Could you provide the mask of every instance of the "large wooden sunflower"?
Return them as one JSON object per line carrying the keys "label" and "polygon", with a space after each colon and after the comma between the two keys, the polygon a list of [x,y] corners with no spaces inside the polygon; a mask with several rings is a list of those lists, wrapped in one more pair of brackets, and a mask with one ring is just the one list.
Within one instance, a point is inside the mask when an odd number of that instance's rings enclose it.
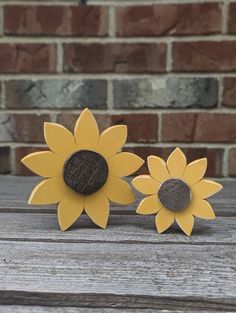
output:
{"label": "large wooden sunflower", "polygon": [[205,199],[218,192],[222,187],[220,184],[210,180],[203,179],[207,166],[207,158],[197,160],[187,165],[186,157],[180,149],[176,148],[171,154],[166,162],[162,159],[156,156],[148,156],[148,168],[151,175],[141,175],[133,179],[132,183],[134,187],[142,193],[148,196],[141,201],[137,209],[137,214],[153,214],[157,213],[156,218],[156,227],[158,232],[161,233],[168,229],[172,225],[175,220],[182,230],[190,237],[194,223],[194,216],[205,219],[214,219],[215,215],[211,206]]}
{"label": "large wooden sunflower", "polygon": [[54,204],[58,203],[58,219],[61,230],[66,230],[76,221],[84,210],[94,223],[103,228],[106,227],[109,215],[109,200],[115,202],[122,204],[127,204],[131,203],[135,200],[133,192],[129,184],[120,178],[131,174],[137,170],[143,163],[142,159],[134,154],[120,151],[126,141],[127,135],[127,127],[123,125],[114,126],[107,129],[99,135],[98,127],[95,119],[89,110],[85,109],[81,114],[77,121],[74,131],[74,135],[64,127],[58,124],[52,123],[44,123],[44,134],[46,143],[51,151],[43,151],[30,154],[21,160],[31,171],[45,178],[34,188],[29,199],[29,204],[39,205]]}

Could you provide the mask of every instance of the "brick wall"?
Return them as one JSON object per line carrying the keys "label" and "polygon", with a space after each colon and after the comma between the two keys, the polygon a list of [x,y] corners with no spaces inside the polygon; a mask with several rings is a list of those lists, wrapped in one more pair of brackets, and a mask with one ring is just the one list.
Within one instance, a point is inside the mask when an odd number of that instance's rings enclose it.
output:
{"label": "brick wall", "polygon": [[144,157],[150,154],[157,154],[165,157],[177,145],[183,148],[190,160],[205,156],[209,158],[208,176],[236,176],[236,2],[228,0],[221,1],[167,0],[152,1],[148,0],[92,0],[78,6],[78,1],[62,0],[52,1],[0,0],[0,90],[1,94],[0,113],[0,173],[30,174],[19,162],[21,157],[30,152],[44,148],[42,126],[44,121],[59,122],[71,129],[80,110],[86,105],[95,111],[101,130],[112,124],[126,123],[129,127],[129,136],[126,150],[134,151]]}

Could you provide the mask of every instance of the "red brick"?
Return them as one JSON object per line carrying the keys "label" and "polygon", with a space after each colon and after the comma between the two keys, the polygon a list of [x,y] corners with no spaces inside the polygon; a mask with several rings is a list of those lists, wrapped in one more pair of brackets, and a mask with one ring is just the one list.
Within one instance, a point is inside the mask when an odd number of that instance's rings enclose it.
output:
{"label": "red brick", "polygon": [[1,133],[0,140],[2,142],[44,142],[43,129],[43,125],[46,120],[46,122],[50,121],[50,114],[33,114],[4,113],[0,113],[0,135]]}
{"label": "red brick", "polygon": [[10,35],[41,35],[52,36],[56,35],[89,36],[103,36],[107,35],[107,8],[100,6],[47,6],[35,5],[33,6],[19,5],[4,6],[4,33]]}
{"label": "red brick", "polygon": [[45,146],[46,147],[26,146],[19,146],[21,147],[16,147],[14,150],[13,165],[12,174],[15,175],[34,176],[36,175],[26,167],[21,161],[22,158],[27,155],[34,152],[41,151],[45,151],[49,149]]}
{"label": "red brick", "polygon": [[[140,142],[145,142],[149,143],[157,141],[158,123],[158,116],[155,114],[119,114],[115,115],[101,114],[94,114],[97,121],[100,131],[102,131],[110,126],[119,124],[123,124],[128,126],[128,137],[127,141],[136,143]],[[78,117],[78,114],[63,113],[58,115],[57,122],[63,125],[72,131],[74,127],[76,121]]]}
{"label": "red brick", "polygon": [[54,45],[40,44],[0,44],[0,72],[3,73],[51,73],[56,71],[56,49]]}
{"label": "red brick", "polygon": [[229,13],[228,28],[228,32],[231,33],[236,33],[236,3],[231,3],[229,7]]}
{"label": "red brick", "polygon": [[[222,175],[223,153],[224,153],[223,149],[199,148],[193,148],[185,147],[181,148],[186,155],[188,162],[191,162],[195,160],[200,158],[207,157],[208,161],[208,166],[206,176],[212,177],[216,176],[217,177],[221,177]],[[141,157],[146,161],[149,155],[157,155],[161,157],[166,161],[169,155],[175,148],[171,148],[149,147],[140,146],[138,147],[128,147],[124,149],[127,151],[132,152],[137,154]],[[136,174],[148,174],[147,164],[146,162],[142,167]]]}
{"label": "red brick", "polygon": [[224,78],[224,86],[223,95],[222,104],[227,107],[236,107],[236,77],[226,77],[228,78]]}
{"label": "red brick", "polygon": [[74,44],[69,44],[65,45],[64,64],[64,70],[67,72],[90,73],[106,73],[110,72],[119,73],[152,73],[165,72],[166,68],[166,44],[128,44],[114,43],[102,44],[98,43],[90,44],[84,44],[76,43]]}
{"label": "red brick", "polygon": [[112,115],[111,117],[112,125],[120,124],[124,124],[128,126],[128,142],[149,142],[149,143],[153,142],[157,142],[158,124],[158,116],[153,114],[123,114],[121,115]]}
{"label": "red brick", "polygon": [[164,114],[162,118],[162,141],[167,142],[227,142],[231,143],[236,142],[236,114],[230,114],[199,113],[172,113],[170,114]]}
{"label": "red brick", "polygon": [[231,176],[236,176],[236,148],[232,148],[231,150],[230,148],[229,155],[229,171],[228,175]]}
{"label": "red brick", "polygon": [[227,71],[229,72],[236,71],[236,41],[227,41],[215,42],[211,41],[207,42],[201,41],[203,42],[178,42],[174,43],[173,50],[173,67],[176,72],[180,71],[189,72],[205,72],[209,71],[216,72],[222,72]]}
{"label": "red brick", "polygon": [[116,15],[117,35],[121,37],[138,36],[151,36],[174,35],[185,35],[210,34],[219,33],[221,28],[221,9],[219,4],[215,3],[197,3],[193,4],[177,4],[136,6],[118,7],[117,10]]}

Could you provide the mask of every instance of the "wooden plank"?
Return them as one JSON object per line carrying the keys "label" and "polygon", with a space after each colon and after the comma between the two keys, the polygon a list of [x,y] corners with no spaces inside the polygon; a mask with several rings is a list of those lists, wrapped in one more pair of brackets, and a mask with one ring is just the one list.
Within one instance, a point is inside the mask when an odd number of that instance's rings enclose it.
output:
{"label": "wooden plank", "polygon": [[[0,313],[30,313],[34,312],[39,313],[91,313],[145,313],[199,313],[199,311],[194,310],[175,310],[174,312],[169,310],[144,309],[125,309],[121,309],[99,308],[89,308],[67,307],[62,307],[30,306],[4,305],[6,306],[0,306]],[[216,311],[212,311],[206,310],[208,311],[202,311],[201,309],[200,313],[216,313]],[[218,313],[220,312],[229,313],[231,312],[229,311],[219,311],[217,310]]]}
{"label": "wooden plank", "polygon": [[126,245],[118,243],[70,243],[14,242],[0,242],[0,304],[72,306],[87,307],[165,309],[181,310],[186,309],[198,310],[202,309],[235,310],[236,306],[236,269],[235,264],[236,246],[218,245],[211,244],[207,245],[196,245],[168,244],[164,245],[142,244],[132,244]]}
{"label": "wooden plank", "polygon": [[0,223],[0,240],[42,241],[51,242],[95,242],[140,243],[167,243],[198,244],[196,245],[213,243],[229,245],[236,244],[236,218],[228,217],[220,217],[213,221],[209,221],[196,219],[192,237],[186,237],[183,233],[176,224],[169,230],[163,234],[157,234],[155,227],[154,216],[131,216],[114,215],[110,216],[109,224],[106,230],[102,230],[92,223],[90,219],[85,215],[81,217],[71,229],[65,232],[60,232],[57,220],[57,216],[52,214],[14,213],[6,214],[1,214]]}
{"label": "wooden plank", "polygon": [[[56,213],[56,206],[30,206],[27,204],[27,200],[33,187],[40,179],[37,177],[22,177],[4,176],[0,176],[0,212],[24,212],[47,213]],[[236,216],[236,181],[227,181],[223,180],[219,182],[222,182],[225,187],[221,192],[210,199],[210,202],[213,204],[216,214],[220,216]],[[140,200],[143,196],[139,193],[136,193],[137,197],[137,201],[129,206],[124,206],[115,204],[111,204],[111,213],[118,214],[135,214],[135,211]]]}

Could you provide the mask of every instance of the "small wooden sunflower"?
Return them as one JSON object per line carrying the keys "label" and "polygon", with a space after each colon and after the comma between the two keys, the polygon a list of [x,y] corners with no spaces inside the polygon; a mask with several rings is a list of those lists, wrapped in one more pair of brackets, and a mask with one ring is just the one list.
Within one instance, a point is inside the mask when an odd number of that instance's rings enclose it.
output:
{"label": "small wooden sunflower", "polygon": [[64,127],[58,124],[52,123],[44,123],[44,135],[46,143],[51,151],[43,151],[30,154],[21,160],[31,171],[45,178],[34,188],[29,199],[29,204],[39,205],[54,204],[58,203],[58,218],[60,227],[63,231],[69,228],[79,217],[84,209],[94,223],[102,228],[106,227],[109,215],[109,200],[122,204],[132,203],[135,199],[130,185],[120,178],[131,174],[137,170],[144,162],[142,159],[134,154],[126,152],[119,152],[126,141],[127,135],[127,127],[124,125],[117,125],[107,129],[99,135],[98,127],[95,119],[89,110],[85,109],[81,114],[77,121],[74,131],[74,135]]}
{"label": "small wooden sunflower", "polygon": [[205,219],[214,219],[215,215],[211,205],[205,200],[223,188],[220,184],[210,180],[203,179],[207,166],[207,159],[203,158],[192,162],[187,165],[186,157],[180,149],[176,148],[171,154],[166,162],[158,156],[148,156],[148,168],[151,175],[141,175],[133,179],[132,183],[135,188],[142,193],[148,196],[142,200],[137,209],[137,214],[153,214],[158,213],[156,217],[156,227],[158,232],[161,233],[168,229],[175,220],[186,235],[190,236],[194,225],[194,216]]}

